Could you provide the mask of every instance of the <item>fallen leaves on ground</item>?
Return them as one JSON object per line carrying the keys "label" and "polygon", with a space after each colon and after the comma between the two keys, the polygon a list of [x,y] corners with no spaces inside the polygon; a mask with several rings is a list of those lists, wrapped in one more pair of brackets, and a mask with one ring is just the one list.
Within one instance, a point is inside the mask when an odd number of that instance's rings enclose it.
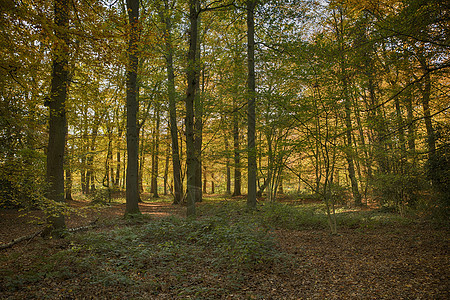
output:
{"label": "fallen leaves on ground", "polygon": [[[276,239],[278,250],[292,257],[295,264],[283,261],[267,267],[231,273],[221,272],[205,263],[178,265],[176,270],[183,270],[182,274],[173,272],[167,263],[153,261],[146,272],[126,275],[135,282],[115,282],[111,284],[93,282],[94,275],[88,265],[85,270],[80,269],[78,275],[59,275],[56,279],[46,274],[46,258],[56,255],[62,250],[72,247],[70,237],[62,240],[45,240],[38,238],[2,251],[1,266],[0,299],[41,299],[47,297],[53,299],[233,299],[450,299],[449,270],[449,244],[448,231],[423,224],[413,224],[395,227],[387,226],[368,230],[342,229],[339,235],[331,235],[325,230],[277,230],[270,232]],[[105,232],[129,225],[121,217],[124,210],[123,205],[116,205],[90,212],[84,217],[74,217],[67,222],[73,227],[81,226],[97,217],[103,220],[103,225],[97,228],[95,232]],[[2,218],[1,231],[2,243],[14,238],[21,234],[28,234],[37,228],[26,223],[26,217],[18,218],[18,213],[1,211]],[[185,208],[162,203],[144,203],[140,205],[142,212],[156,218],[174,214],[183,215]],[[19,274],[23,281],[31,283],[23,285],[6,281],[12,274]],[[42,274],[34,274],[37,268],[42,261]],[[13,222],[19,219],[23,222]]]}

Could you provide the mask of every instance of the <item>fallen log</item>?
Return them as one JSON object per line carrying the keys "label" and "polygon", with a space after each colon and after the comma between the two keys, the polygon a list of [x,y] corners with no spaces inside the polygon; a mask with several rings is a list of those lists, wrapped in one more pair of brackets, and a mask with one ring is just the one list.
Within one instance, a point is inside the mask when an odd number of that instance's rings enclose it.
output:
{"label": "fallen log", "polygon": [[[32,234],[24,236],[17,238],[12,241],[8,243],[2,244],[0,244],[0,250],[6,249],[11,247],[23,241],[27,241],[32,239],[39,235],[43,232],[45,228],[39,230]],[[73,233],[79,231],[87,230],[96,227],[96,222],[97,224],[98,219],[96,219],[89,224],[85,226],[76,227],[74,228],[69,228],[68,227],[67,232]]]}

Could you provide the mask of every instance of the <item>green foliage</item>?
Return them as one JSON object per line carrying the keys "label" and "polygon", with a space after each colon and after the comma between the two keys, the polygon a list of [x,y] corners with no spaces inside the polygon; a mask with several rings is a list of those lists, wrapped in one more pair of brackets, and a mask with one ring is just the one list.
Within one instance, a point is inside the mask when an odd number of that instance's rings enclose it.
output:
{"label": "green foliage", "polygon": [[446,144],[438,149],[435,154],[430,157],[427,163],[426,167],[427,173],[427,177],[432,181],[434,185],[433,187],[437,193],[437,197],[438,205],[442,210],[449,210],[450,204],[450,143],[450,129],[446,129],[449,131],[446,132],[444,141]]}
{"label": "green foliage", "polygon": [[207,257],[206,261],[219,268],[230,267],[233,269],[251,269],[272,264],[278,259],[275,243],[265,230],[254,223],[243,222],[232,223],[227,219],[219,217],[210,217],[199,220],[188,222],[172,218],[156,223],[151,223],[144,227],[149,240],[165,242],[158,244],[159,250],[165,252],[171,256],[178,251],[179,244],[184,244],[182,248],[195,247],[194,252],[202,250],[212,249],[212,257]]}
{"label": "green foliage", "polygon": [[[170,285],[179,290],[179,294],[185,296],[194,295],[206,297],[218,294],[223,294],[240,287],[240,283],[248,272],[257,269],[273,270],[275,264],[279,265],[291,261],[290,257],[280,252],[273,237],[262,227],[246,218],[238,222],[233,222],[227,217],[205,217],[195,221],[188,221],[173,217],[126,227],[101,233],[92,232],[77,234],[64,250],[40,260],[40,263],[30,267],[28,275],[5,274],[3,284],[11,291],[50,277],[54,280],[69,280],[81,272],[88,280],[90,286],[134,286],[136,290],[143,289],[158,292]],[[200,265],[208,269],[213,276],[229,276],[223,286],[193,287],[184,275],[188,272],[192,275],[193,270]],[[168,281],[161,281],[160,278],[173,278]],[[200,280],[205,275],[198,274]]]}
{"label": "green foliage", "polygon": [[425,184],[418,174],[412,172],[409,174],[396,174],[392,173],[386,174],[378,174],[373,182],[375,187],[375,196],[378,197],[380,204],[387,207],[391,207],[400,212],[403,207],[408,205],[412,207],[416,204],[419,192],[423,189]]}
{"label": "green foliage", "polygon": [[261,213],[259,216],[261,224],[265,226],[274,228],[296,230],[310,228],[326,228],[327,224],[327,220],[323,210],[323,206],[319,205],[309,205],[295,206],[274,202],[269,202],[261,207]]}
{"label": "green foliage", "polygon": [[104,205],[111,203],[111,195],[114,191],[110,188],[103,188],[94,190],[91,196],[92,202],[93,204],[97,204]]}
{"label": "green foliage", "polygon": [[45,157],[37,151],[26,149],[20,149],[12,156],[7,159],[0,162],[0,207],[9,207],[36,208],[43,200],[46,185],[45,182]]}

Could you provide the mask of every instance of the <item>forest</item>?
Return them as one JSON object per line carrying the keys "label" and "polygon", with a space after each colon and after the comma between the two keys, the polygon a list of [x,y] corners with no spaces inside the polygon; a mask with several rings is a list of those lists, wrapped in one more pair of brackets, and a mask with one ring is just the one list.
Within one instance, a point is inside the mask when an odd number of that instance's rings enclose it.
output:
{"label": "forest", "polygon": [[448,299],[449,261],[450,145],[450,3],[437,0],[0,0],[0,253],[0,292],[8,299],[345,299]]}

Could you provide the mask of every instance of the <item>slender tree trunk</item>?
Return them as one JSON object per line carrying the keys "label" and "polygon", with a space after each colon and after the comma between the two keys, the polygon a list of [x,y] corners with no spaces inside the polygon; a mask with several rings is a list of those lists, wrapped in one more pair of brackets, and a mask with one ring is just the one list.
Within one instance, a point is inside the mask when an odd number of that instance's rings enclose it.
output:
{"label": "slender tree trunk", "polygon": [[69,201],[73,200],[72,195],[72,175],[71,171],[70,166],[66,166],[65,175],[66,175],[66,179],[65,184],[66,182],[65,193],[65,200]]}
{"label": "slender tree trunk", "polygon": [[[46,177],[48,185],[46,196],[50,200],[61,203],[64,202],[64,157],[65,141],[67,129],[67,124],[65,106],[69,86],[68,55],[69,43],[68,38],[69,16],[69,0],[54,0],[54,11],[55,35],[58,41],[54,43],[52,51],[52,68],[51,91],[49,98],[49,137],[47,151],[47,168]],[[49,236],[60,237],[65,227],[65,221],[63,213],[57,210],[56,214],[52,213],[47,216],[47,227],[43,234]]]}
{"label": "slender tree trunk", "polygon": [[351,109],[349,96],[347,90],[347,84],[344,78],[344,89],[346,90],[344,93],[346,97],[345,102],[345,108],[346,116],[345,114],[346,134],[346,146],[347,148],[346,153],[346,157],[348,165],[348,172],[350,179],[351,183],[354,202],[356,206],[362,206],[361,196],[359,192],[358,183],[357,181],[355,169],[353,157],[353,149],[352,132],[353,130],[351,120]]}
{"label": "slender tree trunk", "polygon": [[153,195],[154,198],[159,198],[157,180],[159,172],[159,151],[160,145],[159,147],[160,139],[160,110],[159,103],[157,103],[156,112],[155,136],[154,138],[155,140],[153,157],[152,162],[152,171],[151,188]]}
{"label": "slender tree trunk", "polygon": [[119,126],[118,131],[118,139],[117,146],[116,161],[117,159],[116,171],[115,186],[118,188],[120,188],[120,184],[121,166],[121,146],[122,134],[122,130],[121,126]]}
{"label": "slender tree trunk", "polygon": [[240,150],[240,143],[239,124],[237,108],[235,106],[235,110],[233,114],[233,136],[234,158],[234,189],[233,196],[240,196],[241,194],[241,183]]}
{"label": "slender tree trunk", "polygon": [[[146,146],[145,131],[143,127],[139,127],[138,130],[138,137],[140,134],[139,145],[139,156],[138,161],[139,159],[138,174],[138,189],[139,193],[143,193],[144,191],[143,179],[144,175],[145,157],[145,150]],[[152,142],[152,149],[154,146],[154,142]],[[142,202],[140,198],[139,196],[139,202]]]}
{"label": "slender tree trunk", "polygon": [[255,134],[256,126],[256,107],[255,103],[256,97],[255,61],[254,20],[254,11],[257,0],[247,0],[247,24],[248,70],[248,148],[248,192],[247,205],[249,209],[256,209],[256,179],[257,175],[256,152]]}
{"label": "slender tree trunk", "polygon": [[224,134],[224,139],[226,158],[226,194],[229,195],[231,194],[231,176],[230,159],[228,154],[229,152],[229,145],[227,133],[226,131]]}
{"label": "slender tree trunk", "polygon": [[171,138],[172,154],[173,182],[174,180],[174,204],[180,204],[183,197],[183,186],[181,176],[180,149],[179,149],[176,110],[175,85],[175,80],[173,64],[173,49],[171,37],[172,26],[170,18],[165,18],[166,44],[166,49],[167,53],[166,58],[167,69],[168,87],[169,109],[169,122]]}
{"label": "slender tree trunk", "polygon": [[[198,34],[196,56],[196,65],[195,63],[197,77],[195,81],[197,82],[195,97],[194,102],[194,139],[196,172],[195,171],[196,181],[195,179],[196,185],[195,192],[197,193],[195,197],[196,202],[202,202],[202,145],[203,123],[203,102],[202,95],[204,91],[205,87],[204,76],[204,71],[201,72],[200,67],[200,60],[201,50],[200,45],[201,43],[200,38],[200,34]],[[201,22],[200,14],[197,18],[197,31],[200,32]],[[200,93],[200,76],[202,74],[202,90]]]}
{"label": "slender tree trunk", "polygon": [[431,85],[430,74],[426,73],[424,78],[424,82],[423,87],[421,90],[422,94],[422,103],[425,125],[427,133],[427,143],[429,155],[429,158],[431,158],[435,155],[436,149],[436,142],[434,130],[432,124],[429,102],[430,100],[431,89]]}
{"label": "slender tree trunk", "polygon": [[351,118],[351,98],[348,90],[349,86],[345,52],[343,40],[344,36],[344,22],[342,9],[339,9],[339,16],[335,18],[336,24],[336,35],[339,48],[340,80],[342,85],[345,111],[346,140],[346,148],[345,152],[347,163],[348,172],[351,184],[354,202],[356,206],[362,206],[361,196],[359,192],[358,181],[357,181],[353,157],[354,156],[352,136],[353,128]]}
{"label": "slender tree trunk", "polygon": [[[428,65],[424,57],[420,57],[421,64],[424,74],[423,84],[420,89],[422,94],[422,99],[421,99],[423,110],[424,119],[427,135],[426,140],[428,151],[428,173],[431,180],[432,186],[439,194],[439,190],[442,190],[442,185],[449,180],[443,180],[442,176],[447,172],[442,172],[443,168],[440,164],[440,159],[437,155],[436,146],[436,138],[432,123],[431,111],[430,107],[431,83],[430,73],[427,71]],[[448,195],[442,195],[448,198]]]}
{"label": "slender tree trunk", "polygon": [[409,93],[406,100],[407,116],[407,121],[408,127],[407,125],[408,131],[408,147],[409,153],[413,156],[414,156],[416,149],[415,142],[416,130],[415,125],[413,121],[413,112],[412,97]]}
{"label": "slender tree trunk", "polygon": [[396,112],[397,123],[398,131],[399,145],[401,150],[401,154],[402,158],[406,157],[406,140],[404,130],[404,125],[400,103],[400,102],[397,96],[394,100]]}
{"label": "slender tree trunk", "polygon": [[190,22],[189,39],[190,42],[188,54],[187,74],[188,88],[187,86],[186,105],[186,148],[187,180],[187,218],[195,217],[196,213],[195,203],[197,202],[196,196],[200,194],[195,190],[198,188],[196,184],[196,175],[197,157],[195,149],[194,113],[194,104],[198,83],[198,78],[197,73],[198,71],[196,57],[197,59],[198,25],[198,16],[200,5],[198,0],[189,0],[189,18]]}
{"label": "slender tree trunk", "polygon": [[168,186],[168,175],[169,171],[170,155],[170,145],[171,144],[167,143],[167,147],[166,154],[164,172],[163,181],[164,191],[164,195],[167,195],[168,193],[167,184]]}
{"label": "slender tree trunk", "polygon": [[283,178],[281,173],[280,175],[278,187],[278,194],[283,195],[284,193],[283,182]]}
{"label": "slender tree trunk", "polygon": [[[364,165],[366,173],[366,181],[364,189],[364,196],[367,203],[367,192],[369,184],[369,182],[371,182],[373,176],[372,175],[372,161],[369,157],[368,151],[367,149],[365,136],[361,120],[360,114],[360,110],[355,100],[354,100],[353,104],[355,109],[354,113],[356,117],[357,124],[360,142],[361,146],[362,146],[364,155]],[[337,182],[338,186],[339,184],[339,176],[336,176]]]}
{"label": "slender tree trunk", "polygon": [[109,167],[112,165],[112,159],[113,155],[112,150],[112,134],[111,129],[109,124],[108,122],[107,129],[108,139],[107,154],[105,162],[105,171],[103,181],[103,186],[108,188],[109,190],[111,181],[113,181],[113,174],[111,174],[112,168]]}
{"label": "slender tree trunk", "polygon": [[123,156],[124,160],[123,164],[122,179],[121,178],[122,184],[122,189],[125,190],[126,186],[126,178],[127,168],[124,166],[127,166],[127,151],[124,151]]}
{"label": "slender tree trunk", "polygon": [[73,200],[72,195],[72,187],[73,183],[70,160],[68,158],[69,147],[66,144],[64,157],[65,163],[65,201],[69,201]]}
{"label": "slender tree trunk", "polygon": [[80,178],[81,188],[82,194],[86,194],[86,158],[84,155],[81,159],[81,163]]}
{"label": "slender tree trunk", "polygon": [[206,167],[204,167],[204,169],[202,173],[203,179],[203,194],[206,194],[207,192],[207,178]]}
{"label": "slender tree trunk", "polygon": [[87,156],[86,161],[87,165],[86,180],[86,194],[88,195],[92,194],[95,190],[95,178],[94,159],[94,155],[96,148],[96,141],[97,139],[99,126],[101,121],[101,117],[96,113],[95,112],[94,119],[94,123],[92,131],[92,134],[90,146],[89,145],[88,149],[90,152]]}
{"label": "slender tree trunk", "polygon": [[127,158],[126,187],[126,204],[125,215],[140,214],[138,203],[139,201],[138,182],[138,158],[139,142],[137,118],[138,106],[139,108],[138,99],[137,70],[138,66],[139,19],[139,0],[127,0],[127,6],[130,28],[128,50],[128,62],[126,76],[126,100],[127,122]]}

